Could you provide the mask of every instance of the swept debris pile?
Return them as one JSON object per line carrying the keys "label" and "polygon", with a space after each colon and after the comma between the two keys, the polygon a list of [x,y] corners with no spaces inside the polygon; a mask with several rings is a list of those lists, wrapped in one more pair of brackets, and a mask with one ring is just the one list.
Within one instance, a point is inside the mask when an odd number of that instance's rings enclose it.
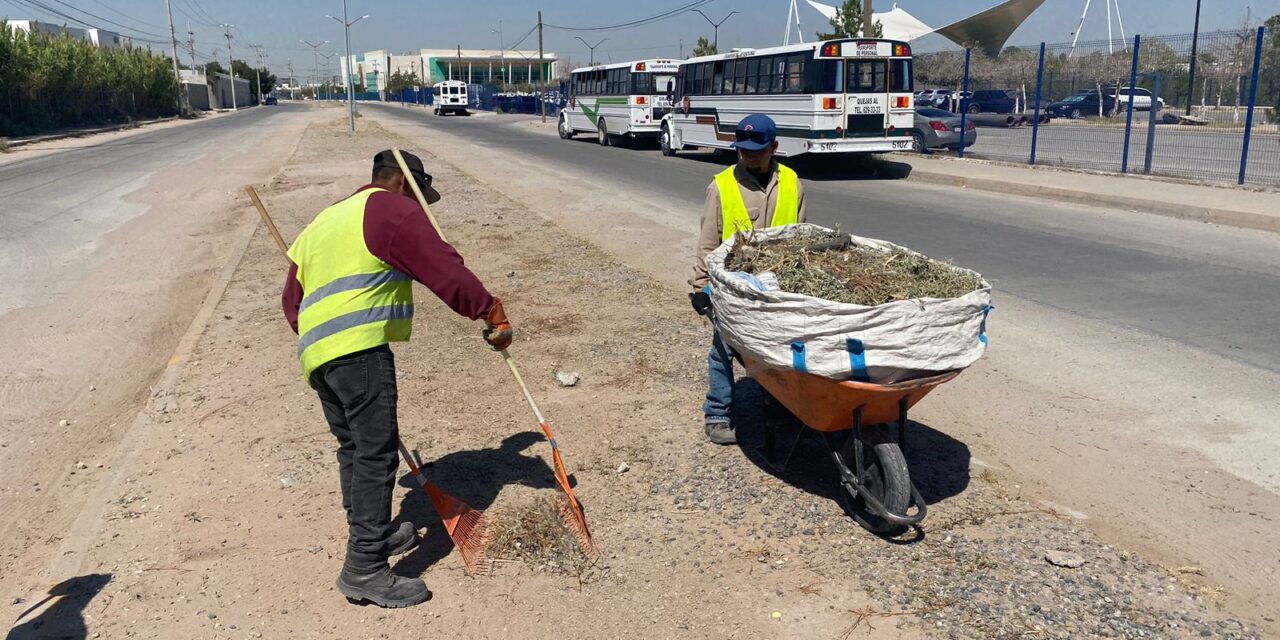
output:
{"label": "swept debris pile", "polygon": [[494,560],[521,561],[535,570],[580,577],[593,561],[582,549],[575,535],[566,524],[558,496],[546,496],[497,512],[486,554]]}
{"label": "swept debris pile", "polygon": [[726,269],[755,274],[773,273],[781,290],[842,303],[871,306],[902,300],[925,298],[956,298],[982,288],[981,278],[976,274],[957,269],[949,262],[930,259],[922,255],[900,250],[885,253],[852,245],[848,235],[835,231],[808,231],[782,240],[756,242],[749,236],[741,238],[726,261]]}

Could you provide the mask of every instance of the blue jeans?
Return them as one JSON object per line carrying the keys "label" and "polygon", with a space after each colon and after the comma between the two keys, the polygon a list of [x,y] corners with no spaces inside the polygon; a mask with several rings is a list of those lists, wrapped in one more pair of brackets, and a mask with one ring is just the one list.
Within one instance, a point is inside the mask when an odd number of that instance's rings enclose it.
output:
{"label": "blue jeans", "polygon": [[733,351],[721,339],[717,330],[713,335],[712,345],[708,357],[708,389],[704,406],[705,422],[710,423],[720,422],[725,423],[730,422],[734,388]]}

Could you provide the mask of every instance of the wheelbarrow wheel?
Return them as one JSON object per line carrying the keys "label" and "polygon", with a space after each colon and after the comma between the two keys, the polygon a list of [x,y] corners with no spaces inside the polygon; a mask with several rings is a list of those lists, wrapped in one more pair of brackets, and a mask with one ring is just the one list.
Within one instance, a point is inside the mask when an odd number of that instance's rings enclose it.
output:
{"label": "wheelbarrow wheel", "polygon": [[[864,470],[862,482],[866,490],[890,512],[903,515],[910,506],[912,487],[906,460],[901,450],[884,426],[862,427],[861,433],[848,438],[843,448],[842,455],[847,464],[852,465],[855,459],[855,440],[862,443],[864,459]],[[874,533],[885,535],[895,535],[904,531],[907,527],[890,522],[869,509],[866,502],[859,496],[853,496],[853,491],[846,486],[846,491],[853,499],[850,507],[855,518],[866,528]]]}

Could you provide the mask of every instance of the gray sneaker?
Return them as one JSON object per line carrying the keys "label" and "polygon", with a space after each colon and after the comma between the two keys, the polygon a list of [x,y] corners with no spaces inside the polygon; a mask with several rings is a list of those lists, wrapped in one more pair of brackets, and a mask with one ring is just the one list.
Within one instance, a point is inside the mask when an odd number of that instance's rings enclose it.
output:
{"label": "gray sneaker", "polygon": [[710,442],[721,445],[728,445],[736,443],[736,433],[730,422],[707,422],[705,425],[705,431]]}

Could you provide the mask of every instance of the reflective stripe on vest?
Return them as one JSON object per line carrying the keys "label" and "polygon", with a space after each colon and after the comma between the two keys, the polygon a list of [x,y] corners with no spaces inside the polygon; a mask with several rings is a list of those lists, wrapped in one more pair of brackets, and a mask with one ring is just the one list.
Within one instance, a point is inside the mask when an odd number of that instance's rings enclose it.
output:
{"label": "reflective stripe on vest", "polygon": [[372,188],[360,192],[322,211],[289,248],[289,255],[298,268],[297,276],[303,290],[298,319],[299,338],[298,353],[303,375],[308,381],[316,368],[333,359],[395,341],[409,340],[411,332],[413,307],[411,279],[373,255],[366,246],[363,233],[365,205],[372,194],[383,189]]}
{"label": "reflective stripe on vest", "polygon": [[[722,242],[728,240],[740,231],[747,232],[754,228],[734,173],[736,167],[731,167],[716,175],[715,181],[719,191],[722,216]],[[797,174],[786,166],[778,164],[778,176],[777,199],[770,226],[775,227],[798,223],[799,209],[799,191]]]}

